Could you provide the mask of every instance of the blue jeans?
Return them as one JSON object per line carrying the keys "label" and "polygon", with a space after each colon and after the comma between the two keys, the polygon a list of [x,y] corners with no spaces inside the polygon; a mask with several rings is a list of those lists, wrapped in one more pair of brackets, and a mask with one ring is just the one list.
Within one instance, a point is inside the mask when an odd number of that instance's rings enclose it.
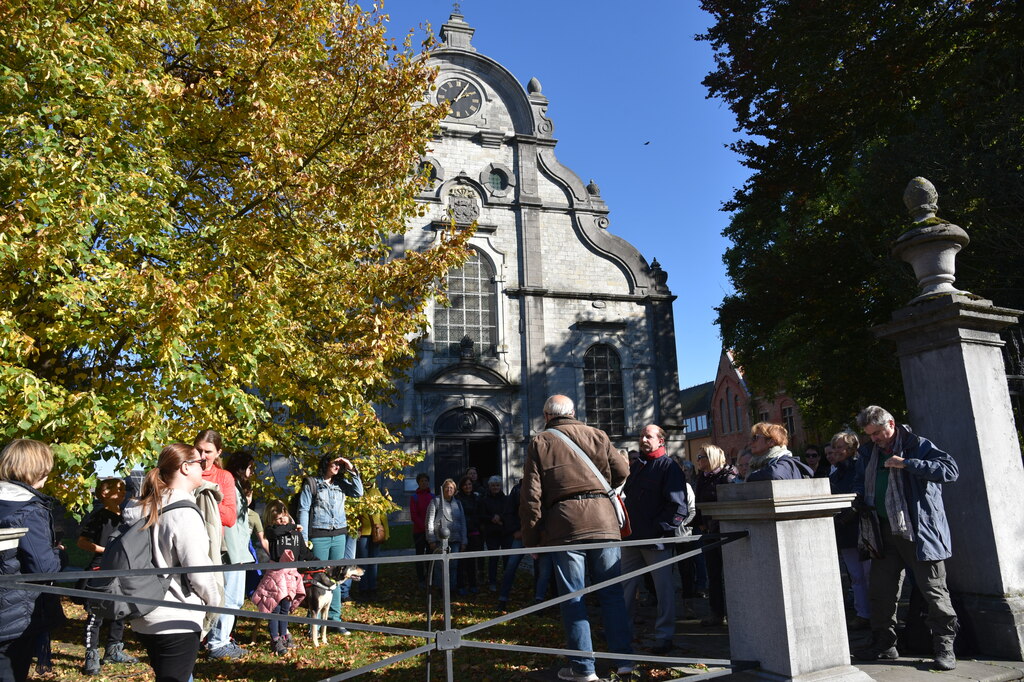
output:
{"label": "blue jeans", "polygon": [[[357,539],[346,534],[343,536],[346,542],[344,550],[344,558],[353,560],[356,556],[357,544]],[[337,592],[339,593],[339,599],[344,600],[348,599],[350,592],[352,583],[351,578],[339,584]]]}
{"label": "blue jeans", "polygon": [[[312,550],[315,557],[320,560],[336,560],[346,558],[347,541],[348,537],[346,533],[337,536],[329,537],[311,538]],[[328,616],[329,620],[341,620],[341,588],[347,581],[334,590]]]}
{"label": "blue jeans", "polygon": [[[375,543],[371,541],[371,536],[367,535],[363,535],[358,538],[356,554],[357,558],[375,558],[379,556],[382,543]],[[377,589],[377,584],[378,564],[374,564],[364,566],[365,573],[359,583],[359,593],[367,593]]]}
{"label": "blue jeans", "polygon": [[[508,563],[506,564],[498,599],[502,601],[508,601],[515,578],[518,567],[523,558],[524,554],[517,554],[508,557]],[[510,548],[515,549],[522,548],[523,544],[521,539],[513,539]]]}
{"label": "blue jeans", "polygon": [[[272,640],[276,640],[280,637],[288,635],[288,622],[279,620],[269,620],[269,629]],[[273,609],[272,613],[284,615],[289,615],[291,610],[292,599],[286,598],[280,601],[277,606]]]}
{"label": "blue jeans", "polygon": [[[554,566],[554,575],[560,596],[585,588],[588,573],[594,585],[620,575],[620,551],[616,547],[550,553]],[[613,584],[596,592],[599,601],[609,650],[613,653],[632,654],[632,627],[626,615],[622,584]],[[586,606],[583,597],[578,596],[561,604],[561,611],[566,640],[566,648],[593,652],[591,632]],[[569,656],[570,667],[576,675],[589,675],[595,672],[594,658],[585,656]],[[629,659],[616,659],[612,663],[619,667],[633,666]]]}
{"label": "blue jeans", "polygon": [[[544,600],[553,572],[553,562],[551,558],[552,553],[542,553],[534,560],[535,582],[535,600]],[[518,568],[525,554],[518,554],[508,557],[509,561],[505,568],[503,579],[500,587],[498,600],[508,601]],[[519,539],[513,539],[509,548],[514,549],[522,548],[524,543]]]}
{"label": "blue jeans", "polygon": [[[232,570],[224,572],[224,608],[240,609],[244,601],[245,575],[245,570]],[[207,647],[212,651],[227,645],[230,641],[230,637],[235,620],[235,616],[225,614],[220,616],[209,632]]]}

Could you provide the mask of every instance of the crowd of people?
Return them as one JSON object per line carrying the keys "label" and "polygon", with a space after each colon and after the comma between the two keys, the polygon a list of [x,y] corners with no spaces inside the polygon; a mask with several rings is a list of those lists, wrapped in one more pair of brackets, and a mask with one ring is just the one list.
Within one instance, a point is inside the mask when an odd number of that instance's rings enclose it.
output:
{"label": "crowd of people", "polygon": [[[781,424],[762,422],[751,427],[749,446],[731,464],[721,449],[709,443],[701,448],[693,467],[666,454],[666,433],[654,423],[642,429],[637,452],[616,451],[605,433],[576,420],[571,399],[553,395],[544,405],[545,428],[529,444],[522,478],[505,494],[503,481],[495,475],[482,484],[474,467],[458,480],[445,479],[434,496],[427,473],[419,473],[409,504],[415,553],[474,551],[600,543],[611,546],[533,554],[534,601],[543,601],[552,586],[561,595],[661,562],[690,547],[657,541],[694,533],[713,540],[718,522],[697,507],[717,500],[720,487],[759,481],[827,477],[833,493],[857,493],[857,504],[835,516],[836,543],[853,591],[851,630],[871,629],[871,644],[854,654],[867,660],[896,658],[895,607],[899,578],[905,567],[924,595],[939,669],[952,669],[956,616],[949,602],[942,562],[949,554],[949,533],[935,486],[957,479],[956,465],[950,456],[895,422],[888,412],[872,405],[858,416],[858,425],[869,438],[864,444],[854,431],[838,432],[825,447],[806,446],[802,461],[789,450],[788,433]],[[241,450],[226,458],[219,433],[204,429],[191,444],[168,444],[132,496],[121,479],[101,479],[95,490],[96,508],[83,519],[77,546],[92,555],[87,570],[100,567],[105,550],[122,524],[141,523],[151,533],[156,567],[226,566],[224,571],[172,575],[163,605],[127,619],[105,619],[87,607],[82,672],[94,676],[108,663],[138,662],[123,648],[126,624],[142,644],[158,681],[189,681],[201,649],[212,659],[234,660],[248,653],[231,638],[236,618],[173,605],[241,607],[247,594],[262,612],[286,615],[297,609],[305,594],[303,577],[293,568],[270,569],[257,578],[245,566],[254,563],[374,558],[391,533],[386,513],[367,513],[349,522],[345,499],[382,493],[365,485],[353,460],[325,455],[291,501],[267,499],[261,516],[253,510],[253,455]],[[50,499],[41,493],[54,463],[46,444],[24,439],[9,443],[0,454],[0,527],[28,528],[17,549],[0,556],[1,573],[52,573],[62,570],[60,538],[54,532]],[[674,649],[676,594],[671,564],[597,590],[609,650],[614,653],[612,679],[634,679],[632,625],[643,584],[657,609],[651,653],[664,655]],[[46,649],[49,630],[63,618],[59,597],[0,586],[0,680],[26,680],[30,661]],[[527,555],[453,559],[449,588],[459,594],[475,594],[485,582],[501,611],[507,610],[516,574]],[[677,563],[682,597],[708,596],[708,616],[700,624],[713,628],[728,623],[721,547],[705,546],[697,560]],[[592,650],[589,615],[582,597],[561,603],[567,649]],[[585,682],[597,679],[592,657],[572,656],[558,678]],[[268,621],[272,652],[282,655],[296,645],[284,620]],[[623,534],[616,492],[621,493],[633,540],[652,540],[645,546],[614,547]],[[327,618],[341,622],[349,585],[333,590]],[[441,571],[417,561],[416,572],[420,587],[440,586]],[[364,599],[376,599],[378,567],[368,565],[359,592]],[[107,637],[102,658],[98,646],[105,625]]]}
{"label": "crowd of people", "polygon": [[[283,499],[266,500],[262,517],[253,508],[254,456],[243,450],[225,457],[222,438],[215,430],[202,430],[191,444],[175,443],[162,448],[155,467],[140,480],[126,479],[136,488],[130,496],[122,478],[102,478],[94,491],[96,507],[83,518],[76,545],[90,556],[86,571],[100,568],[107,548],[134,523],[149,533],[155,568],[225,565],[223,570],[171,574],[163,601],[170,602],[127,618],[104,620],[95,600],[86,600],[83,673],[96,676],[107,663],[138,663],[124,648],[124,632],[128,625],[146,652],[158,682],[189,681],[201,649],[210,659],[235,660],[248,654],[233,638],[235,616],[177,607],[173,604],[241,608],[248,594],[261,611],[286,615],[298,608],[304,594],[303,579],[292,567],[261,572],[246,570],[250,564],[355,558],[358,546],[362,556],[375,556],[390,533],[385,514],[364,513],[350,531],[345,509],[346,497],[361,497],[365,491],[357,466],[344,457],[322,456],[316,475],[306,477],[296,498],[294,513]],[[17,548],[0,554],[0,573],[56,573],[66,568],[66,552],[54,527],[53,500],[41,492],[53,467],[53,453],[46,443],[21,438],[7,445],[0,454],[0,528],[25,528],[29,531],[18,540]],[[33,658],[45,668],[51,629],[65,621],[59,597],[0,586],[0,682],[26,680]],[[270,620],[268,624],[272,652],[282,654],[296,645],[284,621]],[[328,619],[340,622],[348,584],[335,591]],[[376,588],[374,567],[368,567],[364,598],[373,599]],[[99,644],[104,626],[108,632],[102,657]],[[89,586],[89,578],[81,578],[74,587]],[[335,631],[348,634],[339,624]]]}

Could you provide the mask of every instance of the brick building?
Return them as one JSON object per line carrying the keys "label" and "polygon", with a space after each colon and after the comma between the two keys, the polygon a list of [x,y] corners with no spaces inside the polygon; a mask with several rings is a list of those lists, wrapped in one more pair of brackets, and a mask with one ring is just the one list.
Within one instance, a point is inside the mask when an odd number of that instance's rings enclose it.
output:
{"label": "brick building", "polygon": [[750,428],[754,422],[765,421],[784,424],[790,435],[790,450],[797,455],[801,454],[811,435],[807,433],[799,409],[793,400],[782,391],[768,398],[756,398],[751,395],[743,376],[742,368],[736,365],[731,351],[723,350],[719,363],[710,404],[711,416],[711,441],[723,449],[729,461],[734,461],[742,449],[748,445]]}

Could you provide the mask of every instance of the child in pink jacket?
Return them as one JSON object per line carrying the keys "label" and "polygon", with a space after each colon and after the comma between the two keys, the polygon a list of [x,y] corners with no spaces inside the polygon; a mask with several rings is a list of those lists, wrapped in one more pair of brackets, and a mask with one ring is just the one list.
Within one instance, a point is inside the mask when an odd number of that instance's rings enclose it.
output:
{"label": "child in pink jacket", "polygon": [[[253,603],[261,612],[286,615],[296,610],[305,596],[302,576],[295,568],[280,568],[266,571],[252,596]],[[269,621],[269,626],[272,643],[272,650],[275,655],[282,655],[295,645],[288,631],[287,621],[273,619]],[[283,550],[279,560],[283,562],[294,562],[295,558],[292,550]]]}

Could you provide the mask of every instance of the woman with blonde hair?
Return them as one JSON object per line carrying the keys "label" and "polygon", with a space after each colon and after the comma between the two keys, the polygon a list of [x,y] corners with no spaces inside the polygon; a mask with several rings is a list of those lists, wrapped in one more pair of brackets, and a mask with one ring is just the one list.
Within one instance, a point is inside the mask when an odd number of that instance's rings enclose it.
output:
{"label": "woman with blonde hair", "polygon": [[[146,474],[140,496],[126,507],[123,515],[126,523],[133,523],[142,517],[146,519],[145,528],[151,529],[154,549],[154,565],[160,567],[209,566],[209,551],[205,525],[193,499],[193,492],[202,484],[206,461],[192,446],[176,443],[164,447],[159,456],[157,467]],[[168,606],[161,606],[131,621],[131,627],[145,647],[157,682],[185,682],[190,679],[199,649],[204,611],[186,610]],[[219,595],[214,573],[173,574],[163,601],[183,604],[208,605],[215,602]],[[164,508],[178,502],[189,503],[163,513]]]}
{"label": "woman with blonde hair", "polygon": [[[859,516],[857,508],[862,502],[858,500],[853,507],[845,509],[834,517],[837,547],[849,574],[853,593],[855,615],[848,623],[849,630],[864,630],[870,628],[870,608],[868,594],[871,559],[862,559],[858,547],[860,532]],[[860,443],[856,434],[850,431],[842,431],[834,435],[830,443],[829,461],[834,469],[829,477],[832,494],[856,493],[858,474],[857,451]]]}
{"label": "woman with blonde hair", "polygon": [[[717,501],[717,486],[734,483],[737,473],[727,462],[723,450],[715,445],[705,444],[698,455],[696,465],[699,473],[696,480],[695,495],[697,504]],[[717,547],[703,550],[708,576],[708,585],[710,613],[708,617],[700,622],[705,626],[718,626],[726,624],[726,614],[722,549]],[[720,532],[718,521],[703,517],[699,509],[692,525],[703,534]]]}
{"label": "woman with blonde hair", "polygon": [[748,483],[769,480],[788,480],[814,477],[814,470],[793,456],[788,449],[788,432],[783,425],[775,423],[760,422],[753,425],[751,429],[751,438],[749,446],[752,454],[750,465],[750,473],[746,479]]}
{"label": "woman with blonde hair", "polygon": [[[0,454],[0,528],[27,528],[26,534],[20,538],[17,549],[0,552],[0,574],[55,573],[61,570],[49,499],[38,492],[46,482],[53,465],[53,455],[49,446],[42,442],[19,438],[7,445]],[[0,680],[26,681],[38,634],[49,630],[55,619],[60,617],[60,601],[56,596],[0,586]]]}

